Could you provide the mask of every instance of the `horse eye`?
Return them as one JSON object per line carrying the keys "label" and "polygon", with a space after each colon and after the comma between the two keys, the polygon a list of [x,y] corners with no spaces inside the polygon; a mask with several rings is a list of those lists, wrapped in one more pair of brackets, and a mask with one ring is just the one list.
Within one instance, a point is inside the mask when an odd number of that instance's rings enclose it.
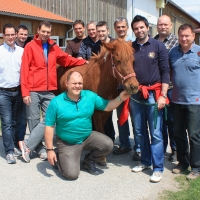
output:
{"label": "horse eye", "polygon": [[121,63],[121,61],[120,60],[116,60],[117,63]]}

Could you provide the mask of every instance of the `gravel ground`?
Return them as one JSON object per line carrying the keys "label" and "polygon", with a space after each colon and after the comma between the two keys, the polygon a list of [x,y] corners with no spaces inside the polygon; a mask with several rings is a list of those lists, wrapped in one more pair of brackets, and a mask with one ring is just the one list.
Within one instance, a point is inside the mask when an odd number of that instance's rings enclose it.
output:
{"label": "gravel ground", "polygon": [[[132,160],[133,151],[123,155],[115,156],[111,154],[107,157],[108,166],[105,168],[97,166],[103,173],[97,176],[92,176],[83,169],[81,168],[79,179],[75,181],[68,181],[61,177],[58,170],[52,168],[50,164],[46,161],[42,161],[33,153],[32,158],[30,163],[25,163],[20,156],[17,160],[17,164],[13,165],[7,164],[3,147],[2,138],[1,136],[0,139],[0,200],[21,200],[26,199],[33,200],[37,199],[48,200],[60,200],[64,199],[77,200],[111,200],[120,199],[133,200],[159,199],[159,193],[165,190],[177,190],[178,183],[174,179],[175,175],[171,173],[172,168],[177,164],[172,163],[167,160],[169,152],[165,155],[165,168],[162,180],[158,183],[152,183],[148,181],[152,173],[151,169],[138,173],[131,172],[131,168],[139,163]],[[82,161],[86,152],[85,150],[82,154],[81,161]],[[119,144],[117,135],[115,146]],[[114,114],[114,121],[116,121],[116,114]],[[115,122],[115,128],[117,127]]]}

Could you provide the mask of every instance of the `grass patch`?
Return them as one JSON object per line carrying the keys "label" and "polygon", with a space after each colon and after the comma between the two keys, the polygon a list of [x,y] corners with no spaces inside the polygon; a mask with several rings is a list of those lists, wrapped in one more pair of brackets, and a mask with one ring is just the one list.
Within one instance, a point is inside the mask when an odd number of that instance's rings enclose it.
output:
{"label": "grass patch", "polygon": [[200,178],[195,179],[190,181],[186,180],[186,175],[180,175],[180,176],[175,178],[175,179],[179,184],[179,188],[180,190],[176,192],[170,191],[164,191],[158,199],[161,200],[200,200]]}

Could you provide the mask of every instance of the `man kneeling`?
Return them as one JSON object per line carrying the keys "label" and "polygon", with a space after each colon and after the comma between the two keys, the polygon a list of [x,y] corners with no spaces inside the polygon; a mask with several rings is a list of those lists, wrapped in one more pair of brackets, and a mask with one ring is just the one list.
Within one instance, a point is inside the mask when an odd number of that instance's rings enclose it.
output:
{"label": "man kneeling", "polygon": [[[83,90],[83,76],[78,72],[70,72],[67,77],[66,83],[67,91],[52,99],[46,113],[46,120],[45,139],[48,155],[48,160],[51,165],[56,165],[63,176],[70,180],[74,180],[78,178],[80,171],[80,157],[83,149],[92,150],[85,157],[83,163],[83,167],[88,170],[89,173],[93,175],[98,175],[99,171],[95,166],[95,162],[99,162],[105,156],[110,153],[113,148],[113,143],[110,138],[103,134],[92,130],[92,116],[95,110],[111,111],[117,107],[130,96],[126,91],[121,92],[117,98],[109,101],[102,98],[92,91],[87,90]],[[58,152],[56,155],[53,149],[53,145],[54,125],[56,125],[57,145]]]}

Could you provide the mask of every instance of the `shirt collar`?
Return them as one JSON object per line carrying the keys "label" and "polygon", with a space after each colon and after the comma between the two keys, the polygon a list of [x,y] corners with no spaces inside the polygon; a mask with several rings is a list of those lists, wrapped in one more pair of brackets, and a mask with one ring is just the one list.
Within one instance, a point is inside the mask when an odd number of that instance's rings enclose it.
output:
{"label": "shirt collar", "polygon": [[137,38],[135,41],[137,45],[142,46],[146,44],[150,44],[152,41],[153,40],[150,36],[149,34],[148,37],[149,35],[149,39],[147,40],[148,41],[142,44],[138,43]]}
{"label": "shirt collar", "polygon": [[[193,52],[191,53],[195,52],[195,47],[196,49],[195,45],[195,41],[194,43],[193,41],[192,46],[187,52]],[[182,52],[181,45],[179,43],[178,48],[178,50]]]}
{"label": "shirt collar", "polygon": [[[72,101],[75,102],[69,98],[67,92],[68,91],[64,92],[64,99],[70,101]],[[85,97],[85,91],[83,89],[80,94],[80,96],[79,100],[83,98],[84,95]]]}
{"label": "shirt collar", "polygon": [[8,44],[4,42],[4,44],[3,44],[6,49],[10,51],[14,51],[15,50],[17,45],[16,46],[16,42],[13,50]]}

